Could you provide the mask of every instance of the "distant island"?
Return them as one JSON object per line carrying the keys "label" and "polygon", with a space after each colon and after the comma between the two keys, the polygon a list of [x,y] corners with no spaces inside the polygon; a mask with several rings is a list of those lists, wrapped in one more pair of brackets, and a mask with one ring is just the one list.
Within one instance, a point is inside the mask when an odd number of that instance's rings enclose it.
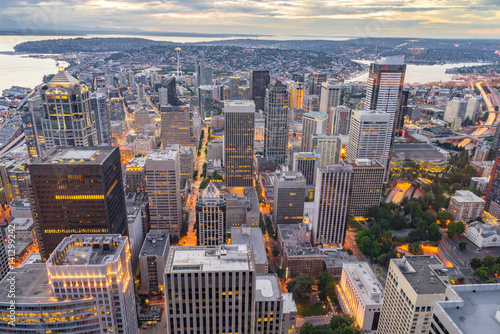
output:
{"label": "distant island", "polygon": [[499,59],[496,53],[498,46],[498,40],[466,40],[397,38],[361,38],[337,41],[333,40],[270,40],[246,38],[240,39],[219,40],[207,42],[187,43],[176,43],[139,38],[102,37],[92,38],[84,38],[80,37],[69,39],[54,39],[21,43],[15,46],[15,51],[22,53],[63,53],[86,52],[121,52],[155,46],[172,45],[227,46],[231,46],[247,48],[260,48],[309,51],[319,52],[339,58],[360,59],[373,59],[379,57],[399,56],[404,55],[407,63],[431,65],[435,64],[469,62],[495,62]]}

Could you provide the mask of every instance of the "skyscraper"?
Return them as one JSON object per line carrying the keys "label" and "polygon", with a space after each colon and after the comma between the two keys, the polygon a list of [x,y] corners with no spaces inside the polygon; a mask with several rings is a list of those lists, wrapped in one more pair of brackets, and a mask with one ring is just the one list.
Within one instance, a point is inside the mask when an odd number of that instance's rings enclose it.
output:
{"label": "skyscraper", "polygon": [[302,122],[302,135],[301,150],[304,152],[312,152],[312,135],[317,134],[327,134],[328,116],[326,113],[320,112],[308,112],[303,115]]}
{"label": "skyscraper", "polygon": [[48,258],[50,254],[64,238],[72,234],[118,233],[126,234],[127,222],[119,149],[112,147],[87,147],[75,148],[61,147],[52,149],[29,165],[31,181],[31,204],[40,251],[42,258]]}
{"label": "skyscraper", "polygon": [[199,110],[199,114],[202,119],[210,118],[212,117],[212,113],[215,109],[214,110],[213,90],[212,86],[207,85],[203,85],[198,88]]}
{"label": "skyscraper", "polygon": [[48,150],[56,146],[68,146],[72,147],[91,146],[95,146],[98,144],[95,115],[92,111],[90,100],[90,91],[88,87],[82,84],[68,73],[61,68],[59,72],[55,75],[49,83],[43,85],[41,89],[41,98],[43,106],[43,112],[42,125],[46,148]]}
{"label": "skyscraper", "polygon": [[250,92],[251,98],[255,104],[255,111],[264,110],[264,104],[265,100],[266,90],[270,82],[269,70],[253,70],[253,68],[250,72]]}
{"label": "skyscraper", "polygon": [[161,150],[153,150],[148,156],[145,164],[146,178],[149,205],[151,229],[165,230],[174,235],[179,235],[182,217],[181,210],[180,183],[180,170],[179,145],[166,145],[165,149]]}
{"label": "skyscraper", "polygon": [[169,105],[161,107],[161,141],[162,145],[175,144],[190,146],[188,145],[196,146],[193,124],[193,114],[188,107],[182,106],[172,106]]}
{"label": "skyscraper", "polygon": [[173,334],[179,334],[187,332],[200,333],[254,333],[255,319],[255,300],[256,278],[252,247],[245,245],[221,245],[213,247],[204,246],[172,247],[169,253],[165,273],[165,295],[167,332]]}
{"label": "skyscraper", "polygon": [[253,156],[254,142],[255,104],[251,101],[225,101],[224,111],[225,121],[224,150],[225,178],[227,187],[249,187],[253,186]]}
{"label": "skyscraper", "polygon": [[44,114],[43,107],[41,100],[41,95],[36,92],[33,96],[27,99],[27,104],[28,108],[22,115],[23,127],[23,131],[25,135],[26,143],[30,159],[34,159],[37,158],[45,153],[45,144],[42,125],[42,118]]}
{"label": "skyscraper", "polygon": [[96,123],[97,135],[99,144],[111,144],[111,118],[109,113],[109,109],[107,99],[105,92],[101,91],[97,91],[92,94],[90,100],[93,111],[95,115]]}
{"label": "skyscraper", "polygon": [[327,80],[327,75],[323,73],[313,72],[309,77],[309,95],[320,95],[321,93],[321,89],[322,83],[326,82]]}
{"label": "skyscraper", "polygon": [[286,172],[276,171],[274,182],[273,215],[273,223],[276,228],[278,224],[298,224],[303,222],[304,210],[304,205],[306,193],[306,180],[300,171],[296,171]]}
{"label": "skyscraper", "polygon": [[329,119],[329,130],[328,134],[341,135],[347,135],[349,132],[351,113],[351,109],[345,106],[332,107],[330,111],[332,115],[332,119]]}
{"label": "skyscraper", "polygon": [[[134,288],[134,277],[132,271],[130,248],[128,238],[117,234],[91,235],[72,235],[64,239],[57,247],[47,261],[48,283],[55,300],[80,300],[84,299],[88,302],[93,301],[93,307],[88,306],[88,312],[98,316],[100,327],[98,331],[90,331],[86,333],[108,333],[112,332],[127,334],[138,333],[138,327]],[[69,307],[68,316],[58,321],[64,322],[72,320],[73,307]],[[73,329],[68,328],[62,332],[71,333]],[[66,308],[61,304],[59,312]],[[53,332],[59,332],[58,328],[54,328]],[[46,322],[51,322],[49,317]]]}
{"label": "skyscraper", "polygon": [[314,185],[316,175],[317,171],[317,167],[319,167],[319,160],[318,151],[313,152],[293,152],[292,171],[300,171],[303,175],[306,181],[306,185]]}
{"label": "skyscraper", "polygon": [[146,158],[142,157],[136,157],[131,159],[130,159],[125,169],[125,191],[128,193],[135,193],[139,195],[147,195],[146,176],[144,168],[146,162]]}
{"label": "skyscraper", "polygon": [[391,132],[391,116],[384,112],[372,110],[370,111],[356,110],[352,112],[350,124],[349,137],[349,141],[346,154],[348,160],[354,160],[359,158],[364,159],[374,159],[379,161],[383,166],[387,165],[389,153],[389,147],[388,142],[392,138],[386,134]]}
{"label": "skyscraper", "polygon": [[435,306],[434,302],[448,300],[446,289],[448,284],[444,284],[440,277],[447,276],[443,271],[443,265],[436,256],[413,256],[391,259],[388,274],[386,281],[380,318],[377,330],[378,334],[407,333],[447,333],[431,329],[431,323]]}
{"label": "skyscraper", "polygon": [[228,229],[226,226],[226,202],[224,197],[213,183],[214,182],[210,182],[206,189],[202,191],[202,193],[197,196],[196,203],[197,240],[197,245],[209,246],[213,246],[225,244],[226,240],[226,234]]}
{"label": "skyscraper", "polygon": [[344,243],[347,225],[347,219],[349,208],[349,198],[353,168],[349,165],[330,165],[326,167],[321,167],[317,169],[313,219],[313,231],[314,243],[317,245],[330,244],[342,246]]}
{"label": "skyscraper", "polygon": [[361,159],[353,160],[343,160],[343,165],[349,165],[353,167],[350,196],[349,211],[349,215],[357,217],[362,217],[366,215],[371,207],[376,206],[380,204],[384,180],[385,168],[377,160]]}
{"label": "skyscraper", "polygon": [[[388,153],[390,149],[393,140],[395,127],[395,121],[400,118],[399,114],[401,111],[400,105],[401,93],[403,89],[406,69],[406,64],[404,64],[404,57],[387,57],[373,62],[370,66],[369,74],[364,105],[364,110],[375,110],[385,112],[390,115],[389,133],[387,132],[388,139],[386,143]],[[386,167],[387,160],[382,161],[378,160]]]}
{"label": "skyscraper", "polygon": [[302,82],[293,82],[288,85],[289,99],[289,107],[290,109],[297,108],[303,108],[304,96],[304,83]]}
{"label": "skyscraper", "polygon": [[312,135],[312,150],[318,150],[319,158],[319,162],[318,167],[325,167],[328,165],[338,164],[339,162],[341,151],[342,141],[339,135]]}
{"label": "skyscraper", "polygon": [[331,120],[333,116],[333,112],[332,108],[338,107],[340,103],[341,91],[341,86],[337,83],[330,81],[328,82],[323,82],[321,85],[320,106],[319,110],[320,112],[328,114],[329,121],[328,126],[328,134],[332,134],[331,124]]}
{"label": "skyscraper", "polygon": [[266,94],[264,114],[265,120],[265,128],[264,151],[265,156],[275,160],[277,164],[283,164],[286,162],[288,143],[288,116],[289,112],[288,103],[288,93],[286,87],[279,80],[268,86]]}
{"label": "skyscraper", "polygon": [[197,80],[197,86],[199,87],[204,85],[208,85],[211,86],[212,84],[213,70],[209,65],[203,64],[197,64],[196,66]]}

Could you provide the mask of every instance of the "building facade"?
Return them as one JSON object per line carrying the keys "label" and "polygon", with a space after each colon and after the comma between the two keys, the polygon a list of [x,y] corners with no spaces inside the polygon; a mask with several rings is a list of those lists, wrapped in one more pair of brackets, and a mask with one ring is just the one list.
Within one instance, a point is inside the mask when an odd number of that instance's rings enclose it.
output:
{"label": "building facade", "polygon": [[267,88],[270,83],[270,77],[269,70],[255,70],[251,69],[250,72],[250,97],[253,101],[255,105],[255,111],[264,110],[264,105],[266,93]]}
{"label": "building facade", "polygon": [[197,245],[208,246],[215,246],[223,244],[226,242],[226,235],[228,231],[226,224],[226,202],[224,197],[216,187],[212,181],[203,192],[197,196],[196,203],[197,240]]}
{"label": "building facade", "polygon": [[141,282],[141,288],[142,294],[147,294],[151,293],[156,294],[162,294],[165,288],[164,283],[164,276],[165,266],[170,246],[169,234],[165,231],[159,230],[151,230],[146,236],[138,257]]}
{"label": "building facade", "polygon": [[189,145],[196,146],[196,141],[193,128],[193,114],[190,112],[188,107],[180,106],[161,106],[161,139],[162,145],[170,144]]}
{"label": "building facade", "polygon": [[457,221],[469,222],[474,220],[478,217],[482,216],[485,205],[485,201],[481,198],[468,190],[455,191],[455,195],[450,198],[450,202],[448,210],[452,216],[453,221]]}
{"label": "building facade", "polygon": [[61,147],[52,149],[43,156],[35,160],[29,167],[31,182],[31,207],[35,224],[38,242],[42,259],[48,258],[50,254],[65,237],[77,233],[81,234],[114,233],[125,234],[127,223],[123,186],[122,170],[118,148],[110,147],[81,147],[77,148]]}
{"label": "building facade", "polygon": [[149,204],[151,229],[167,230],[170,234],[179,235],[182,218],[180,188],[180,162],[178,149],[171,149],[168,147],[163,150],[153,150],[149,155],[146,161],[145,165],[147,189]]}
{"label": "building facade", "polygon": [[341,135],[349,135],[349,130],[351,114],[352,113],[351,109],[345,106],[337,106],[329,110],[329,115],[331,114],[329,122],[329,130],[328,134]]}
{"label": "building facade", "polygon": [[288,143],[288,119],[289,115],[288,100],[288,93],[285,85],[278,80],[274,83],[269,85],[266,94],[264,113],[265,122],[264,147],[264,154],[266,157],[275,159],[276,163],[283,164],[286,162]]}
{"label": "building facade", "polygon": [[253,186],[253,178],[254,170],[253,166],[254,146],[255,106],[253,101],[226,101],[224,108],[225,124],[224,147],[225,181],[228,187],[249,187]]}
{"label": "building facade", "polygon": [[277,171],[275,175],[274,186],[273,213],[273,223],[275,227],[280,224],[298,224],[303,222],[304,204],[306,193],[306,179],[300,171],[283,172]]}
{"label": "building facade", "polygon": [[341,91],[341,87],[338,83],[332,82],[323,82],[321,86],[320,104],[319,111],[328,115],[328,127],[327,134],[332,134],[332,125],[333,109],[331,108],[336,108],[340,103]]}
{"label": "building facade", "polygon": [[315,134],[327,134],[328,116],[326,113],[318,112],[308,112],[303,115],[302,122],[302,137],[301,148],[302,152],[312,152],[312,136]]}
{"label": "building facade", "polygon": [[316,151],[319,155],[319,162],[318,167],[325,167],[328,165],[338,164],[340,159],[342,144],[342,140],[340,136],[336,135],[312,135],[312,149],[314,153],[317,148],[318,151]]}
{"label": "building facade", "polygon": [[139,195],[146,195],[147,193],[146,174],[144,169],[146,161],[146,158],[137,157],[130,160],[126,166],[125,171],[125,193],[136,193]]}
{"label": "building facade", "polygon": [[305,178],[307,185],[313,185],[315,184],[317,168],[319,165],[319,157],[316,150],[315,152],[297,152],[293,153],[292,170],[301,172]]}
{"label": "building facade", "polygon": [[349,213],[349,198],[353,171],[353,167],[349,165],[331,165],[324,168],[317,169],[313,219],[313,234],[314,244],[319,245],[326,244],[343,245],[344,243],[347,225],[347,217]]}

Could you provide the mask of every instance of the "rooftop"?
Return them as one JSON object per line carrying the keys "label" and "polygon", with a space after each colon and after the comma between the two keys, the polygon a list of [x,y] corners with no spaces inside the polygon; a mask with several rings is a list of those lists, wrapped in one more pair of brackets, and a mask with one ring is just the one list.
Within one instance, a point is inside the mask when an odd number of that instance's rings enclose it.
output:
{"label": "rooftop", "polygon": [[314,118],[316,120],[324,120],[329,116],[325,113],[321,112],[308,112],[303,115],[303,117]]}
{"label": "rooftop", "polygon": [[286,246],[285,248],[285,252],[286,252],[288,256],[297,256],[316,257],[325,257],[325,256],[321,249],[319,248],[308,246]]}
{"label": "rooftop", "polygon": [[374,64],[385,65],[404,65],[404,56],[400,57],[383,57],[380,59],[378,59],[373,62]]}
{"label": "rooftop", "polygon": [[243,193],[249,202],[250,206],[246,209],[249,211],[254,211],[252,212],[259,211],[260,213],[260,208],[257,193],[255,188],[251,188],[247,189],[243,189]]}
{"label": "rooftop", "polygon": [[302,231],[307,232],[311,232],[310,229],[312,228],[312,224],[298,223],[300,224],[278,224],[277,226],[279,235],[281,236],[281,240],[283,240],[283,241],[292,239],[295,240],[301,232]]}
{"label": "rooftop", "polygon": [[147,158],[147,160],[158,161],[175,160],[176,157],[178,153],[178,150],[174,150],[166,149],[162,150],[156,149],[151,151]]}
{"label": "rooftop", "polygon": [[79,83],[79,81],[66,71],[64,69],[60,69],[58,73],[50,80],[49,85],[51,86],[59,84],[68,84]]}
{"label": "rooftop", "polygon": [[352,166],[353,168],[362,167],[373,167],[384,168],[377,160],[367,159],[356,159],[354,160],[343,160],[343,164],[347,164]]}
{"label": "rooftop", "polygon": [[446,156],[438,151],[436,148],[426,143],[394,143],[393,148],[393,153],[391,159],[392,161],[396,161],[408,159],[415,160],[447,160]]}
{"label": "rooftop", "polygon": [[11,202],[9,205],[11,208],[16,208],[29,209],[30,207],[30,203],[29,199],[16,199],[12,201]]}
{"label": "rooftop", "polygon": [[293,155],[294,159],[318,159],[318,156],[312,152],[294,152]]}
{"label": "rooftop", "polygon": [[29,218],[15,218],[8,224],[15,227],[15,231],[26,231],[31,229],[34,227],[33,223],[33,219]]}
{"label": "rooftop", "polygon": [[34,160],[33,164],[73,164],[77,165],[82,164],[90,164],[97,165],[101,164],[111,155],[113,151],[119,149],[115,147],[80,147],[76,148],[70,147],[57,147],[54,148],[38,159]]}
{"label": "rooftop", "polygon": [[382,304],[383,290],[378,280],[367,262],[360,262],[356,263],[345,263],[342,268],[345,270],[354,282],[354,286],[358,293],[366,304]]}
{"label": "rooftop", "polygon": [[500,227],[495,227],[491,225],[477,221],[474,222],[469,224],[467,227],[471,229],[475,229],[481,236],[485,237],[489,237],[493,235],[499,235],[500,237]]}
{"label": "rooftop", "polygon": [[296,304],[293,298],[293,294],[291,293],[284,293],[282,294],[283,300],[283,312],[284,314],[289,313],[297,312],[297,309]]}
{"label": "rooftop", "polygon": [[[48,277],[46,263],[34,263],[32,264],[28,264],[22,267],[15,268],[9,272],[9,277],[15,277],[16,286],[21,288],[17,288],[16,291],[15,298],[16,304],[30,304],[45,303],[57,301],[57,299],[53,297]],[[8,298],[10,281],[5,279],[0,282],[0,304],[6,304],[10,302],[10,298]]]}
{"label": "rooftop", "polygon": [[145,165],[146,161],[146,158],[140,157],[137,157],[130,159],[126,167],[126,170],[137,169],[143,169]]}
{"label": "rooftop", "polygon": [[277,276],[273,274],[267,274],[265,275],[256,275],[256,293],[255,300],[256,302],[263,301],[274,301],[278,300],[281,296],[281,292],[280,287]]}
{"label": "rooftop", "polygon": [[480,197],[468,190],[459,190],[461,191],[456,191],[454,196],[451,198],[458,202],[463,203],[477,202],[478,203],[485,203],[485,201]]}
{"label": "rooftop", "polygon": [[295,182],[303,182],[305,187],[305,178],[302,173],[303,172],[297,171],[291,171],[283,172],[277,171],[276,174],[275,174],[279,184],[284,182],[288,183]]}
{"label": "rooftop", "polygon": [[172,247],[169,253],[165,271],[168,272],[178,272],[182,271],[193,272],[236,271],[245,271],[254,270],[253,259],[251,250],[251,246],[243,245],[220,245],[222,246],[210,247],[204,246]]}
{"label": "rooftop", "polygon": [[436,256],[431,255],[429,256],[411,256],[398,259],[394,259],[390,260],[396,265],[408,282],[413,288],[417,294],[440,294],[446,292],[446,286],[438,276],[441,276],[438,271],[439,269],[443,270],[443,265]]}
{"label": "rooftop", "polygon": [[495,315],[500,311],[499,307],[500,301],[500,284],[481,284],[477,285],[449,286],[458,296],[463,301],[463,305],[457,308],[456,303],[450,302],[441,302],[437,304],[442,307],[444,311],[453,321],[458,328],[464,333],[496,334],[500,333],[500,321],[495,319]]}
{"label": "rooftop", "polygon": [[151,230],[146,236],[140,252],[139,257],[152,256],[165,256],[169,243],[169,234],[165,231],[155,230]]}
{"label": "rooftop", "polygon": [[254,253],[254,259],[256,264],[260,264],[267,263],[267,255],[262,232],[260,228],[252,228],[247,225],[244,225],[240,227],[235,227],[231,228],[231,244],[244,244],[251,245],[253,249]]}
{"label": "rooftop", "polygon": [[103,235],[93,234],[85,235],[72,235],[64,239],[57,247],[48,259],[47,263],[54,266],[61,265],[104,265],[108,262],[112,262],[116,260],[127,242],[127,237],[116,234],[101,234]]}

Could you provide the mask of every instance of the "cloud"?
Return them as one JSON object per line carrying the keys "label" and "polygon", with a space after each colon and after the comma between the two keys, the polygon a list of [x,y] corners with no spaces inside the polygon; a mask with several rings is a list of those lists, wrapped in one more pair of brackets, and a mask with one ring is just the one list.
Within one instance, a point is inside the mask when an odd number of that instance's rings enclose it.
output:
{"label": "cloud", "polygon": [[377,34],[389,36],[441,37],[452,36],[461,37],[472,36],[479,37],[486,28],[483,22],[488,21],[488,27],[492,30],[500,29],[500,2],[496,0],[285,0],[8,0],[3,0],[2,9],[0,16],[0,28],[41,29],[54,29],[110,28],[119,26],[125,29],[139,29],[157,31],[199,32],[212,33],[247,33],[333,36],[359,36],[361,31],[375,30]]}

